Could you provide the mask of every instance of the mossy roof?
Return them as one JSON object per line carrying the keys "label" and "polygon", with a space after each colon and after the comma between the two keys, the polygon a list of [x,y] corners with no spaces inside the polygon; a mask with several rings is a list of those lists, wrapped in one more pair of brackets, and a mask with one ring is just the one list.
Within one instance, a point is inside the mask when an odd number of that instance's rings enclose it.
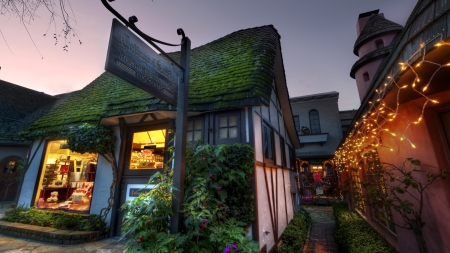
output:
{"label": "mossy roof", "polygon": [[11,83],[1,80],[0,81],[0,141],[19,141],[22,139],[17,135],[20,131],[24,130],[32,124],[35,120],[44,115],[51,109],[53,104],[59,99],[56,97]]}
{"label": "mossy roof", "polygon": [[[191,64],[189,98],[189,111],[210,111],[265,104],[269,103],[271,91],[271,86],[274,76],[274,65],[276,50],[279,45],[279,35],[277,31],[272,25],[264,26],[237,31],[207,44],[191,50]],[[74,124],[85,123],[97,124],[102,117],[107,117],[160,110],[177,110],[174,106],[168,104],[125,81],[107,72],[105,72],[58,107],[35,122],[27,131],[28,138],[47,136],[52,133],[59,132]],[[178,61],[179,57],[179,51],[168,54]]]}

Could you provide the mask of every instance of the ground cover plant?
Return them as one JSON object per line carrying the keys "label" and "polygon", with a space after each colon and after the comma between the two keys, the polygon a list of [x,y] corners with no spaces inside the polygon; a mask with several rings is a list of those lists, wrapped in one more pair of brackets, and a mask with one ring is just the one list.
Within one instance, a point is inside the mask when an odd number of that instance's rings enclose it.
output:
{"label": "ground cover plant", "polygon": [[304,243],[307,236],[307,232],[312,223],[311,217],[309,213],[305,208],[301,208],[299,213],[295,214],[292,220],[286,228],[281,237],[283,243],[277,248],[276,253],[296,253],[300,251]]}
{"label": "ground cover plant", "polygon": [[377,233],[368,223],[355,212],[349,211],[347,205],[342,203],[333,205],[333,211],[335,219],[335,236],[340,248],[341,252],[356,253],[393,253],[397,252],[393,247],[386,242],[384,238]]}
{"label": "ground cover plant", "polygon": [[106,232],[107,228],[106,224],[99,215],[93,215],[85,216],[58,211],[49,211],[39,210],[33,207],[29,208],[25,208],[22,206],[21,206],[5,211],[5,215],[2,220],[6,221],[33,225],[67,230],[90,231],[102,231]]}
{"label": "ground cover plant", "polygon": [[217,252],[254,252],[258,251],[257,243],[246,237],[247,231],[254,218],[254,210],[251,177],[253,169],[253,148],[248,145],[239,144],[214,146],[201,144],[191,146],[187,149],[184,208],[182,212],[184,216],[184,227],[180,233],[174,234],[169,233],[172,199],[172,170],[168,167],[164,173],[156,173],[148,182],[154,186],[151,190],[124,204],[121,209],[125,212],[124,224],[122,230],[122,237],[125,241],[126,252]]}

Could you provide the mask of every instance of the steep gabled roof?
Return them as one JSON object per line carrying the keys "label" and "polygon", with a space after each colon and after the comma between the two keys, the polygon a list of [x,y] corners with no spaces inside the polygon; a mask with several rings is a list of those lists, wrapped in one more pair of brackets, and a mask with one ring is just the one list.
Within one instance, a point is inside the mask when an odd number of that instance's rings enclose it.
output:
{"label": "steep gabled roof", "polygon": [[[264,104],[269,105],[271,86],[274,76],[274,62],[276,50],[279,45],[279,35],[273,25],[265,26],[242,30],[235,32],[191,51],[191,65],[189,99],[189,111],[208,111]],[[114,116],[158,110],[175,110],[177,109],[125,81],[109,73],[105,72],[92,82],[60,106],[37,121],[29,129],[29,136],[34,137],[44,136],[51,132],[58,132],[71,125],[83,122],[90,123],[96,123],[103,117]],[[170,54],[175,60],[179,60],[179,51]]]}
{"label": "steep gabled roof", "polygon": [[19,141],[20,139],[17,134],[28,127],[38,118],[48,112],[47,108],[57,101],[57,98],[50,95],[7,82],[2,80],[0,80],[0,105],[0,141]]}
{"label": "steep gabled roof", "polygon": [[372,38],[377,35],[379,35],[383,33],[395,31],[399,32],[404,28],[398,24],[386,19],[379,15],[372,15],[368,20],[356,41],[354,47],[354,54],[358,56],[358,51],[361,46],[368,40]]}

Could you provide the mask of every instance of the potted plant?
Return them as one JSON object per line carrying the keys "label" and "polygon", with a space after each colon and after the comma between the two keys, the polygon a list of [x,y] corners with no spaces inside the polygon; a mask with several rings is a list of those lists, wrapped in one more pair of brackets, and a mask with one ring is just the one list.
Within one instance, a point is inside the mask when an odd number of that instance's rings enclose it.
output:
{"label": "potted plant", "polygon": [[306,134],[310,134],[310,129],[306,126],[302,126],[301,128],[301,132],[306,135]]}

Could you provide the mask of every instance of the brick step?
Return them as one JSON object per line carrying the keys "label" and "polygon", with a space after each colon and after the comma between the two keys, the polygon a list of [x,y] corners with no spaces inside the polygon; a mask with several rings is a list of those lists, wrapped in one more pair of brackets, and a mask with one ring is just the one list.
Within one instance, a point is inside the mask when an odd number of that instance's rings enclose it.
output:
{"label": "brick step", "polygon": [[0,234],[15,236],[23,238],[58,244],[64,244],[66,245],[83,243],[87,242],[91,242],[99,240],[106,238],[106,233],[99,231],[78,231],[64,230],[47,227],[44,227],[26,224],[17,223],[2,221],[0,221]]}

